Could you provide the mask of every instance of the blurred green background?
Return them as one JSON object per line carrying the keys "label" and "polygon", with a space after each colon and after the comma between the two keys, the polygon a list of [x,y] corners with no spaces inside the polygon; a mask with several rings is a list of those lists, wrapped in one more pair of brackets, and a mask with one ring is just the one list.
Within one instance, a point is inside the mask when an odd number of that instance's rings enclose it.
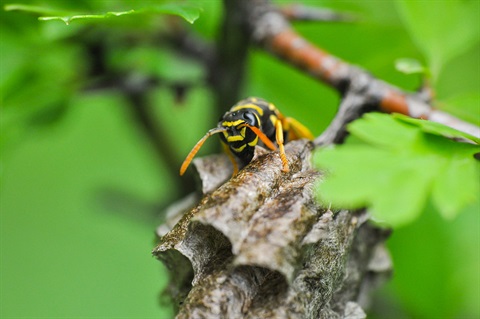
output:
{"label": "blurred green background", "polygon": [[[198,62],[184,58],[162,44],[158,37],[169,16],[150,14],[140,18],[120,17],[92,22],[74,21],[68,27],[61,21],[38,21],[35,15],[1,11],[0,16],[0,101],[1,105],[0,220],[0,318],[71,317],[171,318],[173,310],[160,295],[168,280],[165,268],[150,255],[155,239],[154,232],[165,206],[180,195],[180,177],[155,152],[134,118],[129,100],[121,90],[101,87],[92,73],[92,56],[87,44],[102,43],[109,74],[132,81],[149,77],[161,78],[162,83],[147,92],[145,99],[153,111],[154,119],[165,131],[164,137],[174,146],[168,156],[180,166],[186,153],[207,130],[215,125],[220,114],[213,106],[213,94],[203,80],[206,72]],[[406,75],[395,70],[395,61],[400,58],[413,58],[432,67],[432,82],[438,97],[438,106],[474,123],[480,123],[480,54],[478,1],[420,1],[418,6],[401,1],[304,1],[309,5],[320,5],[350,12],[361,18],[357,23],[296,23],[295,28],[313,42],[345,60],[364,67],[376,76],[408,90],[415,90],[421,82],[420,75]],[[480,207],[471,207],[454,221],[444,221],[436,214],[427,212],[415,223],[394,231],[388,242],[395,265],[394,277],[376,295],[371,314],[375,318],[480,318]],[[257,49],[251,49],[243,97],[259,96],[274,102],[284,114],[298,118],[318,136],[333,118],[340,97],[335,92]],[[23,1],[44,7],[90,12],[120,11],[151,6],[163,1],[45,1]],[[211,41],[215,39],[222,14],[221,1],[195,1],[203,10],[194,25],[185,25],[197,35]],[[171,83],[193,83],[180,102]],[[209,141],[200,153],[207,154],[216,147],[216,141]]]}

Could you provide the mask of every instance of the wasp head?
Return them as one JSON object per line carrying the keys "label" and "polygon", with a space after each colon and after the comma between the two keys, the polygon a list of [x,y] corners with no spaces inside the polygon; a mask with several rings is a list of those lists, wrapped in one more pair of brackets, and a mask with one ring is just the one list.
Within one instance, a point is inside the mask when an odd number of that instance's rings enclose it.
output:
{"label": "wasp head", "polygon": [[248,126],[252,126],[259,127],[259,120],[258,116],[251,111],[247,110],[240,110],[232,112],[227,112],[220,120],[219,125],[228,128],[232,128],[234,127],[238,129],[247,124]]}

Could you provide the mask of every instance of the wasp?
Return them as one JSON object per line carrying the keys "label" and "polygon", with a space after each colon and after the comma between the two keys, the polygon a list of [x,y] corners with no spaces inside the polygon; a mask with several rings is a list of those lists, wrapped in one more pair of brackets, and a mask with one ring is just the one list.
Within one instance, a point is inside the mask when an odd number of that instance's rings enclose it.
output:
{"label": "wasp", "polygon": [[233,165],[233,175],[238,174],[238,166],[234,156],[238,158],[243,165],[247,165],[252,159],[254,155],[254,149],[257,144],[263,145],[276,152],[278,146],[280,158],[283,166],[282,169],[285,173],[289,171],[289,167],[284,148],[284,144],[286,141],[304,138],[313,140],[313,135],[306,127],[296,120],[290,117],[286,117],[271,103],[263,99],[254,97],[251,97],[240,101],[236,104],[220,118],[217,126],[206,133],[204,137],[200,139],[187,156],[180,169],[180,175],[183,175],[196,154],[207,139],[214,134],[221,133],[220,137],[223,143],[222,144]]}

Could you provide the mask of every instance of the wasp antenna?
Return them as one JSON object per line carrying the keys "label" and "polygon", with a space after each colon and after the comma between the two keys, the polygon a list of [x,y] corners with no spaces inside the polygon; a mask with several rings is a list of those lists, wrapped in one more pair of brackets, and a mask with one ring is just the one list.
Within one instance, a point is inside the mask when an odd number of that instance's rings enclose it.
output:
{"label": "wasp antenna", "polygon": [[251,129],[260,139],[265,145],[266,146],[273,151],[277,149],[276,147],[270,139],[258,128],[254,126],[249,125],[245,123],[246,124],[242,124],[242,126],[245,126]]}
{"label": "wasp antenna", "polygon": [[207,139],[214,134],[226,131],[226,129],[222,127],[218,127],[210,130],[205,134],[205,136],[200,139],[192,149],[185,159],[180,169],[180,175],[182,176],[185,172],[191,162],[196,154]]}

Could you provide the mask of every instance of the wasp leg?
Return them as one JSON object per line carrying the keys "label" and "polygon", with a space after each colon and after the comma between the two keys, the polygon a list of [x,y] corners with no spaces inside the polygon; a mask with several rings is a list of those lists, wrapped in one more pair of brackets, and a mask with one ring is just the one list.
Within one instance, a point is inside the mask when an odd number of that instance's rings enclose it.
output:
{"label": "wasp leg", "polygon": [[233,172],[232,177],[236,175],[238,172],[239,171],[237,162],[236,162],[235,158],[227,144],[223,143],[222,144],[223,148],[225,152],[229,158],[233,166]]}
{"label": "wasp leg", "polygon": [[276,141],[279,147],[280,156],[283,166],[282,171],[287,172],[289,172],[289,167],[284,148],[284,141],[283,134],[284,136],[282,122],[283,121],[277,120],[275,124],[276,132]]}
{"label": "wasp leg", "polygon": [[302,138],[306,138],[310,140],[313,140],[314,138],[311,132],[305,126],[295,119],[290,117],[288,117],[283,119],[283,124],[285,128],[285,130],[290,132],[294,134],[289,134],[289,140],[293,140]]}
{"label": "wasp leg", "polygon": [[270,139],[258,128],[257,127],[246,124],[241,125],[244,126],[245,126],[251,129],[260,139],[265,145],[266,146],[273,151],[277,150],[276,149],[276,147]]}

